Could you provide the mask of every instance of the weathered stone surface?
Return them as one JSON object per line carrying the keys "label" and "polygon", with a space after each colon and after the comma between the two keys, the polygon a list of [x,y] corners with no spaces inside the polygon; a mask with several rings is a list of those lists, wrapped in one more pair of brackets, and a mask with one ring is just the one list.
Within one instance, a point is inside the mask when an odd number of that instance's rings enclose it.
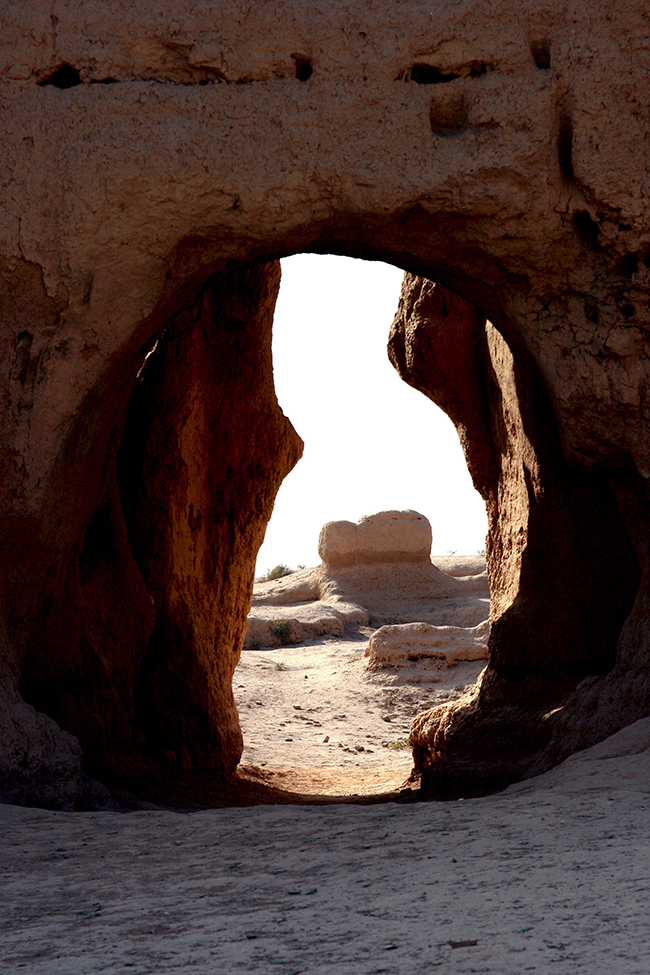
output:
{"label": "weathered stone surface", "polygon": [[364,609],[375,623],[404,622],[419,620],[441,623],[456,623],[459,609],[464,618],[473,613],[473,624],[482,621],[487,613],[488,605],[486,599],[481,603],[475,586],[467,580],[459,580],[443,574],[430,560],[431,526],[425,516],[413,511],[388,511],[361,518],[358,523],[344,522],[327,523],[320,532],[319,553],[323,560],[319,582],[321,599],[334,606],[340,602],[357,604]]}
{"label": "weathered stone surface", "polygon": [[329,522],[324,525],[319,536],[318,551],[326,570],[333,570],[345,566],[389,562],[429,563],[432,538],[431,526],[427,518],[419,513],[410,511],[384,511],[360,518],[356,523],[345,521]]}
{"label": "weathered stone surface", "polygon": [[253,606],[295,604],[308,603],[318,600],[320,596],[320,579],[321,571],[319,567],[299,569],[279,578],[263,582],[255,582],[253,592]]}
{"label": "weathered stone surface", "polygon": [[485,621],[472,628],[453,626],[435,626],[419,622],[381,627],[371,635],[365,654],[368,658],[368,667],[372,669],[404,667],[415,661],[438,661],[450,666],[461,661],[487,660],[489,623]]}
{"label": "weathered stone surface", "polygon": [[[243,628],[252,571],[232,561],[252,558],[276,483],[291,461],[289,449],[273,464],[254,423],[217,446],[214,485],[202,485],[197,461],[188,460],[189,486],[178,485],[172,443],[160,453],[171,491],[150,563],[131,546],[132,521],[126,536],[113,474],[125,413],[145,356],[170,324],[188,329],[188,350],[179,348],[179,372],[193,384],[203,343],[203,297],[256,262],[307,249],[389,261],[444,285],[494,323],[489,369],[499,380],[486,386],[476,320],[447,331],[442,377],[429,361],[427,379],[457,421],[476,484],[491,499],[490,574],[495,596],[491,667],[482,692],[503,700],[563,700],[580,679],[595,677],[560,714],[574,745],[647,711],[650,632],[648,556],[650,241],[648,159],[648,16],[644,0],[575,2],[380,0],[365,8],[334,0],[317,7],[295,0],[253,5],[231,0],[208,4],[45,2],[4,3],[0,11],[0,172],[0,331],[2,563],[3,673],[66,728],[90,719],[88,748],[129,738],[138,660],[164,682],[180,671],[187,634],[189,663],[177,699],[153,695],[141,730],[147,747],[198,759],[207,740],[210,768],[231,768],[237,751],[236,719],[225,688],[226,675]],[[181,532],[174,502],[213,499],[230,472],[243,489],[216,498],[215,561]],[[201,599],[190,595],[186,567],[196,554],[199,590],[214,566],[218,628],[187,620]],[[157,637],[176,631],[169,661],[148,652],[152,595]],[[270,378],[258,379],[250,350],[224,340],[233,355],[248,357],[246,390],[270,389]],[[260,495],[247,494],[243,470],[269,482]],[[166,598],[168,580],[181,589],[180,618]],[[223,735],[214,696],[204,681],[225,694]],[[529,753],[537,753],[544,736],[533,721]],[[180,698],[193,688],[185,731]],[[170,359],[160,389],[174,390]],[[163,493],[150,470],[152,499]],[[92,710],[106,696],[107,714]],[[476,734],[467,723],[466,750]]]}
{"label": "weathered stone surface", "polygon": [[[346,619],[345,614],[337,608],[319,601],[307,604],[274,606],[266,605],[261,607],[253,606],[248,616],[246,633],[244,645],[245,649],[267,648],[298,644],[309,638],[317,638],[325,634],[343,636]],[[368,616],[361,607],[353,606],[349,622],[368,623]]]}
{"label": "weathered stone surface", "polygon": [[38,713],[15,693],[7,680],[0,701],[0,802],[11,802],[23,805],[35,804],[49,808],[74,809],[85,796],[87,781],[84,774],[82,750],[78,740],[73,736],[61,730],[48,715]]}
{"label": "weathered stone surface", "polygon": [[[558,707],[583,677],[613,670],[619,633],[633,604],[639,579],[637,556],[617,502],[615,471],[569,466],[561,449],[561,432],[533,364],[525,357],[516,357],[501,335],[473,307],[432,282],[406,276],[389,346],[391,357],[403,378],[441,404],[456,424],[474,482],[486,501],[489,520],[487,560],[492,596],[489,666],[477,695],[433,710],[415,720],[412,735],[415,757],[423,772],[424,787],[433,790],[457,774],[465,781],[473,760],[475,778],[499,782],[507,765],[512,774],[540,761],[539,752],[549,740],[557,720],[543,717]],[[580,746],[577,736],[564,735],[565,754]],[[610,713],[610,730],[616,730],[620,714]],[[518,721],[521,729],[518,742],[512,735]],[[587,735],[598,736],[593,721]],[[650,700],[635,705],[643,712]]]}
{"label": "weathered stone surface", "polygon": [[456,577],[460,577],[477,576],[486,574],[486,562],[484,556],[465,556],[453,554],[455,555],[432,555],[431,558],[435,565],[447,574]]}
{"label": "weathered stone surface", "polygon": [[[254,562],[281,478],[299,458],[303,445],[277,405],[272,381],[271,324],[280,279],[279,264],[267,264],[206,283],[192,305],[169,321],[155,348],[149,347],[125,416],[128,401],[119,385],[108,403],[90,404],[82,422],[100,427],[102,409],[110,409],[111,434],[108,452],[94,476],[107,483],[95,513],[87,508],[77,538],[50,555],[54,582],[33,593],[29,628],[23,633],[21,693],[46,714],[16,722],[14,751],[19,747],[20,727],[25,724],[24,748],[31,764],[58,762],[76,740],[58,730],[53,720],[76,736],[99,775],[118,753],[127,771],[133,749],[174,767],[227,775],[236,765],[243,745],[230,681],[242,646],[253,581]],[[7,763],[3,794],[15,801],[44,801],[39,775],[30,794],[26,776]],[[76,504],[64,503],[69,483],[54,483],[61,494],[54,525],[77,525],[84,511],[81,493]],[[43,751],[33,728],[38,725],[61,744]],[[79,766],[77,801],[83,801],[84,787],[78,742],[72,752]],[[60,802],[69,806],[71,786],[60,773]],[[54,805],[57,784],[51,781],[46,803]],[[28,705],[17,705],[16,716],[33,714]],[[72,460],[66,470],[71,480],[76,468]],[[34,560],[46,557],[35,548]],[[52,514],[43,527],[51,530]]]}
{"label": "weathered stone surface", "polygon": [[650,718],[645,718],[628,725],[618,732],[583,751],[570,757],[540,778],[536,777],[530,782],[531,775],[526,776],[527,781],[517,783],[509,787],[508,792],[513,795],[531,794],[535,790],[539,796],[542,790],[557,791],[566,794],[603,791],[618,787],[628,790],[632,781],[637,780],[645,784],[650,781]]}
{"label": "weathered stone surface", "polygon": [[271,345],[272,317],[280,281],[280,264],[274,263],[240,271],[210,283],[190,309],[174,318],[147,361],[130,404],[117,466],[131,546],[156,609],[156,621],[137,677],[135,722],[138,739],[151,753],[172,756],[178,765],[220,774],[233,772],[243,747],[232,691],[232,676],[241,650],[253,583],[254,563],[280,482],[302,454],[302,442],[278,406],[272,380]]}
{"label": "weathered stone surface", "polygon": [[341,634],[345,624],[405,623],[424,620],[442,626],[471,627],[486,620],[489,612],[489,590],[486,574],[456,578],[447,575],[430,562],[431,525],[425,516],[413,511],[389,511],[367,516],[354,523],[343,521],[326,523],[320,532],[319,549],[323,562],[318,568],[300,570],[278,580],[255,584],[245,641],[246,646],[276,646],[282,643],[297,643],[310,636],[318,636],[324,633]]}

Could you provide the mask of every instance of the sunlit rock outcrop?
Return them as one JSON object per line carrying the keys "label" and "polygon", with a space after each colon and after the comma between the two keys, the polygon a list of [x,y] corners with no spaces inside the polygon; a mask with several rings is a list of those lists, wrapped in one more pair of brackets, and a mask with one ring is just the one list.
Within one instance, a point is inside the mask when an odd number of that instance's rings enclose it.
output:
{"label": "sunlit rock outcrop", "polygon": [[[362,518],[355,523],[346,521],[327,522],[321,529],[318,548],[323,562],[318,568],[300,570],[282,578],[255,584],[245,646],[274,646],[298,642],[325,634],[342,635],[346,625],[370,624],[377,627],[385,623],[395,624],[417,622],[458,629],[475,626],[487,620],[489,609],[489,588],[485,570],[471,576],[453,577],[443,572],[432,562],[430,553],[432,533],[428,519],[417,511],[382,511]],[[471,568],[481,568],[481,560],[468,559]],[[462,567],[461,561],[457,559],[456,571]]]}

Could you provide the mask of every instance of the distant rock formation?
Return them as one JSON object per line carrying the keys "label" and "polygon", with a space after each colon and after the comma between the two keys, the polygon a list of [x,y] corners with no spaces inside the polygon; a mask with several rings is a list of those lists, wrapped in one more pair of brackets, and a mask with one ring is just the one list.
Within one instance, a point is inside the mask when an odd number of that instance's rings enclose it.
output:
{"label": "distant rock formation", "polygon": [[486,575],[469,582],[448,576],[431,562],[431,527],[425,516],[413,511],[384,511],[359,519],[356,525],[349,522],[327,523],[320,532],[319,553],[323,559],[320,581],[320,598],[335,606],[339,602],[363,605],[371,619],[377,622],[410,622],[415,620],[472,626],[486,618],[489,608],[489,593]]}
{"label": "distant rock formation", "polygon": [[[453,577],[441,571],[432,563],[430,555],[432,532],[428,519],[417,511],[381,511],[362,518],[356,523],[341,521],[325,523],[319,535],[319,553],[323,561],[320,567],[300,571],[273,582],[256,584],[244,646],[274,646],[328,633],[341,634],[346,623],[374,624],[420,621],[458,627],[473,626],[486,620],[489,612],[489,589],[485,569],[465,578]],[[471,558],[469,567],[481,569],[484,564]]]}
{"label": "distant rock formation", "polygon": [[488,645],[489,625],[487,620],[474,627],[436,626],[419,622],[397,625],[382,626],[371,635],[366,653],[370,669],[397,668],[406,667],[415,662],[422,663],[428,661],[437,664],[441,662],[449,666],[462,661],[486,660],[488,656]]}
{"label": "distant rock formation", "polygon": [[320,531],[318,551],[325,569],[330,572],[344,567],[383,563],[430,563],[432,536],[431,526],[426,516],[411,510],[379,512],[359,519],[356,523],[345,521],[327,522]]}

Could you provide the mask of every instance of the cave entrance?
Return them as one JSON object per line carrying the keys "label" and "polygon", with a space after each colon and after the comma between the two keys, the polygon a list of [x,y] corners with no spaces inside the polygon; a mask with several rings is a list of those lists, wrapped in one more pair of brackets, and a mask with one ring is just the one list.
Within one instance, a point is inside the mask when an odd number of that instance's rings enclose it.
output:
{"label": "cave entrance", "polygon": [[[186,305],[164,325],[141,367],[117,460],[117,475],[129,546],[156,611],[147,645],[139,651],[133,697],[134,740],[138,751],[179,774],[229,778],[239,763],[243,742],[233,690],[233,674],[243,640],[255,562],[280,484],[299,459],[304,445],[280,407],[294,420],[294,404],[278,403],[274,384],[271,337],[280,278],[278,262],[245,265],[207,279]],[[297,401],[316,400],[339,439],[331,448],[314,447],[321,481],[328,471],[327,499],[339,487],[340,507],[314,508],[314,488],[303,488],[302,510],[316,516],[310,544],[314,545],[321,522],[350,514],[349,485],[361,480],[364,509],[426,507],[436,528],[446,527],[451,502],[425,500],[436,476],[449,489],[449,461],[436,459],[428,470],[408,470],[408,462],[433,451],[435,406],[402,382],[387,360],[386,346],[390,324],[396,310],[402,273],[388,266],[347,259],[301,255],[288,262],[284,293],[291,295],[292,260],[302,284],[302,336],[316,336],[308,366],[300,349],[285,368],[287,389],[298,387]],[[368,697],[380,700],[367,708],[387,731],[383,738],[356,725],[354,743],[329,735],[339,754],[360,756],[368,735],[387,742],[386,755],[405,772],[411,763],[404,743],[411,717],[428,700],[416,689],[409,693],[408,709],[399,708],[392,688],[380,687]],[[273,728],[284,739],[290,737],[284,730],[304,709],[304,728],[320,727],[318,694],[310,685],[311,702],[284,701]],[[440,413],[447,442],[453,446],[468,494],[474,494],[451,423]],[[370,634],[357,628],[347,653],[358,664]],[[376,447],[368,448],[366,434],[352,425],[359,413],[376,428]],[[343,308],[327,306],[325,296],[337,291],[353,315],[345,321]],[[318,264],[319,286],[305,282],[305,261]],[[388,382],[402,399],[402,406],[389,405],[381,394]],[[348,284],[335,284],[327,260],[337,263]],[[341,462],[342,434],[347,426],[353,448]],[[383,377],[374,379],[368,368],[371,355],[383,366]],[[400,487],[386,488],[390,467],[398,467]],[[481,511],[482,524],[471,543],[473,552],[482,545],[485,515]],[[333,721],[344,722],[345,709],[330,701]],[[386,781],[376,772],[371,792],[386,792]],[[281,558],[311,561],[308,546],[303,557],[285,549]],[[385,493],[368,498],[373,476]],[[378,292],[381,315],[372,307],[370,295]],[[376,272],[384,279],[392,275],[391,287],[377,284]],[[337,352],[330,367],[322,361],[332,348]],[[282,676],[281,661],[273,661],[273,676]],[[278,376],[286,355],[276,355]],[[456,503],[461,492],[456,484],[452,490]],[[282,332],[282,319],[276,317],[276,332]],[[372,389],[376,396],[374,405],[367,401]],[[337,684],[346,676],[331,674]],[[309,672],[300,679],[309,686]]]}
{"label": "cave entrance", "polygon": [[[314,227],[300,240],[268,243],[269,252],[233,251],[226,261],[223,241],[187,240],[170,259],[169,280],[151,317],[144,320],[93,387],[70,430],[60,471],[47,490],[60,536],[42,558],[44,583],[30,614],[29,647],[19,685],[25,699],[80,739],[88,771],[101,782],[128,781],[134,788],[219,803],[231,786],[244,747],[232,684],[245,634],[256,560],[279,487],[302,455],[303,443],[278,404],[273,379],[271,338],[281,268],[273,257],[312,247]],[[453,746],[459,781],[436,786],[438,745],[425,726],[415,752],[423,772],[433,768],[428,787],[440,795],[501,787],[529,765],[548,739],[544,715],[553,713],[584,676],[609,673],[614,664],[617,639],[639,587],[639,567],[606,471],[577,469],[565,463],[552,404],[537,366],[513,322],[503,313],[497,273],[479,263],[470,277],[466,244],[451,247],[449,234],[434,235],[429,216],[421,216],[432,251],[428,261],[399,256],[423,236],[401,219],[397,243],[388,233],[383,252],[372,245],[378,234],[362,224],[322,233],[321,248],[409,267],[411,297],[425,306],[419,340],[403,316],[390,342],[401,376],[445,407],[463,433],[469,466],[490,508],[489,560],[495,569],[489,665],[475,713],[488,724],[485,735],[464,724],[461,707],[442,710],[461,715]],[[381,460],[363,457],[362,479],[381,473]],[[511,734],[513,707],[519,724],[533,732]],[[383,349],[392,303],[376,346]]]}
{"label": "cave entrance", "polygon": [[[485,505],[473,486],[456,432],[448,417],[436,405],[403,382],[389,361],[385,344],[397,307],[404,273],[391,265],[341,257],[304,254],[282,260],[282,279],[273,323],[273,370],[278,401],[305,443],[304,455],[282,483],[257,561],[257,579],[270,569],[294,571],[279,584],[298,588],[320,562],[318,539],[322,524],[386,510],[412,509],[424,514],[431,524],[433,556],[470,555],[478,565],[487,529]],[[232,682],[244,738],[240,772],[296,792],[333,795],[385,793],[402,784],[413,766],[407,737],[414,714],[448,699],[474,681],[485,661],[449,667],[425,667],[415,659],[405,668],[369,669],[365,651],[381,620],[341,625],[330,609],[316,601],[267,609],[279,639],[247,639]],[[255,625],[263,620],[265,607],[254,607]],[[412,617],[397,614],[400,621],[418,621],[416,608]],[[270,587],[255,586],[261,595]]]}

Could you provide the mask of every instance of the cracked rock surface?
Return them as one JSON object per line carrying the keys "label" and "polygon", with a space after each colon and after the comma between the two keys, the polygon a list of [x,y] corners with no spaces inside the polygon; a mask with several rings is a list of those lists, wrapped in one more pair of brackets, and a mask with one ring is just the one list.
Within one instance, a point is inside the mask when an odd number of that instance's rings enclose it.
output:
{"label": "cracked rock surface", "polygon": [[[84,780],[146,765],[228,776],[243,746],[229,681],[241,650],[258,549],[279,483],[300,455],[300,442],[274,400],[269,335],[278,279],[275,258],[306,250],[388,261],[409,272],[390,347],[401,374],[451,413],[491,519],[487,556],[493,597],[489,668],[476,698],[431,721],[437,754],[456,755],[439,787],[484,789],[552,763],[648,713],[650,706],[650,511],[646,487],[650,471],[650,277],[648,13],[644,0],[576,4],[572,0],[377,2],[362,8],[346,0],[257,4],[220,0],[216,4],[37,1],[4,4],[0,12],[0,339],[1,683],[14,715],[2,763],[3,798],[66,805],[85,790]],[[448,315],[429,291],[431,281],[446,289]],[[55,781],[62,768],[60,798],[40,786]]]}

